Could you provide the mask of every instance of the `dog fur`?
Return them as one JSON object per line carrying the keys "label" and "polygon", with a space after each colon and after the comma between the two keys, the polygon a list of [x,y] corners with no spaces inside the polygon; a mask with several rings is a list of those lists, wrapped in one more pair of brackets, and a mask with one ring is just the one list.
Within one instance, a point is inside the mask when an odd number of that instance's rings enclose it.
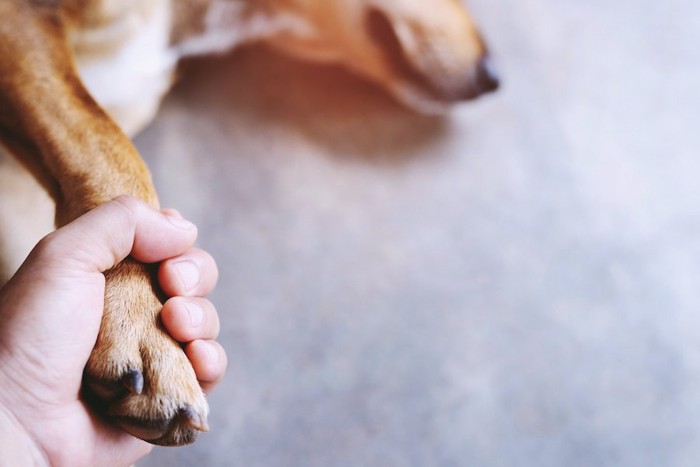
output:
{"label": "dog fur", "polygon": [[[456,0],[83,0],[1,0],[0,11],[0,142],[31,174],[31,178],[16,163],[0,158],[0,246],[0,264],[7,279],[35,238],[24,231],[34,230],[38,236],[51,228],[47,222],[17,227],[28,211],[49,212],[55,204],[55,225],[61,226],[94,207],[120,194],[132,194],[157,207],[159,202],[148,171],[129,138],[151,120],[172,83],[178,61],[188,56],[223,52],[256,41],[305,60],[340,63],[353,72],[379,84],[408,107],[421,112],[440,112],[452,103],[494,90],[498,83],[491,70],[485,45],[465,8]],[[199,432],[207,430],[208,405],[183,350],[157,325],[161,302],[153,286],[152,269],[128,259],[106,273],[105,315],[95,348],[84,372],[85,395],[108,417],[131,434],[157,445],[179,445],[193,442]],[[15,201],[24,195],[43,208],[20,209]]]}

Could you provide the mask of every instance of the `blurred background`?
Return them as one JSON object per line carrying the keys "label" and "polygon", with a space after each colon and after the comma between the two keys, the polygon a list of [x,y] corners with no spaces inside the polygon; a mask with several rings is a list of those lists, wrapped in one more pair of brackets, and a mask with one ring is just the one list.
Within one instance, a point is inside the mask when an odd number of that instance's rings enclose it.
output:
{"label": "blurred background", "polygon": [[337,68],[303,64],[257,47],[225,57],[191,62],[154,123],[136,141],[152,169],[164,205],[175,207],[200,225],[200,245],[215,254],[221,271],[220,285],[212,297],[222,315],[222,341],[231,360],[227,378],[211,396],[211,430],[190,448],[158,448],[139,466],[505,466],[700,466],[700,22],[700,3],[691,0],[641,1],[470,0],[469,5],[488,41],[504,83],[498,93],[455,108],[443,118],[419,116],[400,106],[380,89]]}

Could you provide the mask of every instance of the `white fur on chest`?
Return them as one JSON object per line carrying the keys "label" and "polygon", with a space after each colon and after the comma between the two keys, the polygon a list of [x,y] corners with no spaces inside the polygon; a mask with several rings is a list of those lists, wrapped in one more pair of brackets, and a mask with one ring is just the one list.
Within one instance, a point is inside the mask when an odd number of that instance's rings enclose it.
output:
{"label": "white fur on chest", "polygon": [[79,74],[88,90],[95,99],[115,120],[127,134],[135,133],[148,123],[156,113],[161,99],[170,86],[178,57],[169,48],[171,21],[169,0],[151,1],[148,8],[136,8],[123,1],[120,12],[109,21],[96,27],[79,31],[73,37]]}
{"label": "white fur on chest", "polygon": [[190,37],[173,47],[177,55],[183,57],[187,56],[225,52],[241,44],[257,41],[261,41],[284,32],[300,35],[310,34],[309,26],[299,17],[283,12],[272,12],[263,8],[258,11],[249,11],[252,2],[237,0],[213,0],[210,5],[203,19],[204,29],[199,35]]}
{"label": "white fur on chest", "polygon": [[278,14],[272,15],[264,10],[256,13],[246,12],[246,2],[235,0],[213,0],[203,18],[204,28],[200,35],[189,37],[177,44],[170,44],[172,17],[170,0],[102,0],[99,7],[106,19],[97,25],[76,32],[73,39],[80,76],[91,95],[115,120],[126,133],[132,135],[141,129],[154,117],[162,98],[171,86],[175,67],[179,59],[186,56],[225,52],[242,43],[265,39],[283,31],[293,31],[299,34],[307,33],[308,25],[293,15]]}

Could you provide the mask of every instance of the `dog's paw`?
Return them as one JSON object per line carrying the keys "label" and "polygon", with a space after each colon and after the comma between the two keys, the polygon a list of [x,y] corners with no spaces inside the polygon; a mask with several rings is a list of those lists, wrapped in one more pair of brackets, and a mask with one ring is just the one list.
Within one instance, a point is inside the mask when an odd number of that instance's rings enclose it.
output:
{"label": "dog's paw", "polygon": [[129,433],[150,443],[160,445],[182,445],[194,442],[200,431],[207,431],[208,404],[191,365],[180,345],[167,334],[160,323],[159,313],[162,306],[152,285],[152,274],[147,267],[128,258],[106,274],[105,310],[100,331],[95,348],[86,366],[84,377],[84,390],[87,400],[109,419]]}

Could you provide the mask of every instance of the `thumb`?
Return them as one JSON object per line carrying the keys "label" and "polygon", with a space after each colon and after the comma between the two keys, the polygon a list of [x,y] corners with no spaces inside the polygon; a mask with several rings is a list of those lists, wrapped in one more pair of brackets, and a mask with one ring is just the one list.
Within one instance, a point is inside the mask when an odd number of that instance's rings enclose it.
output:
{"label": "thumb", "polygon": [[30,256],[30,261],[39,258],[41,262],[75,268],[87,272],[103,272],[117,264],[129,255],[140,261],[148,263],[160,261],[183,253],[191,247],[197,237],[197,229],[193,224],[170,212],[166,214],[151,207],[136,198],[128,196],[121,196],[90,211],[44,238]]}

